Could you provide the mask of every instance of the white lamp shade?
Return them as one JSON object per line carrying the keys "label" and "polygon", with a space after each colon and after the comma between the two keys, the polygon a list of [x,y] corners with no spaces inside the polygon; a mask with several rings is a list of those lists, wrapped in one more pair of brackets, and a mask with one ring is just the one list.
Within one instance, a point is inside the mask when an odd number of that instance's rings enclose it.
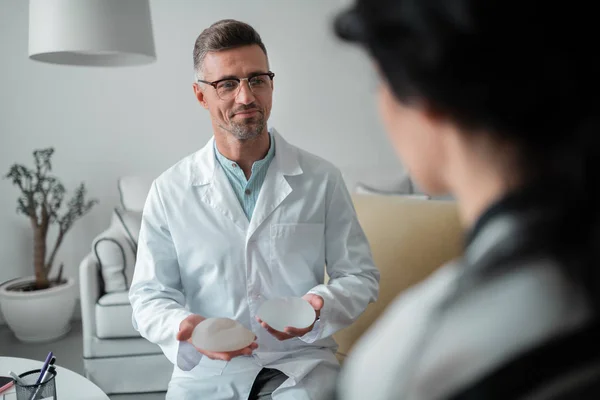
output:
{"label": "white lamp shade", "polygon": [[147,0],[30,0],[29,27],[29,58],[39,61],[57,64],[102,66],[119,66],[148,64],[156,59],[149,4]]}

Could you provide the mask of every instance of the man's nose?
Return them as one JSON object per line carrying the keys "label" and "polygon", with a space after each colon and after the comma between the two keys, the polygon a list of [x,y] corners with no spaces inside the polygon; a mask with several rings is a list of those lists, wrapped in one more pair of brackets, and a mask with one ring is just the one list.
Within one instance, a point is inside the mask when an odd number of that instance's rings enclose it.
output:
{"label": "man's nose", "polygon": [[247,105],[252,103],[255,101],[255,97],[247,81],[241,81],[239,90],[236,96],[236,102],[242,104]]}

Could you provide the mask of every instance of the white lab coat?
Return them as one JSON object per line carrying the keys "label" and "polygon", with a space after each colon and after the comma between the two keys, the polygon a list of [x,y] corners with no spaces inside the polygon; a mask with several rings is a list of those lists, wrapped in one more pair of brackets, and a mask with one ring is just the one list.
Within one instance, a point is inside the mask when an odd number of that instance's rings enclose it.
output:
{"label": "white lab coat", "polygon": [[[215,160],[213,139],[201,150],[185,158],[157,178],[151,187],[144,210],[135,271],[130,291],[134,326],[142,336],[161,347],[167,357],[175,366],[167,397],[175,399],[246,399],[256,376],[263,367],[279,369],[290,377],[273,394],[274,399],[315,399],[335,381],[339,366],[334,355],[336,344],[330,335],[352,323],[378,295],[379,274],[373,263],[369,245],[357,219],[351,199],[338,169],[329,163],[289,144],[274,129],[275,156],[270,165],[251,220],[247,219],[224,172]],[[227,362],[202,357],[191,345],[175,340],[180,322],[192,313],[207,317],[226,317],[236,320],[256,334],[259,347],[251,357],[239,357]],[[264,301],[278,296],[301,296],[312,292],[324,298],[324,306],[312,332],[300,338],[279,342],[255,321],[256,311]],[[324,285],[324,265],[331,280]]]}

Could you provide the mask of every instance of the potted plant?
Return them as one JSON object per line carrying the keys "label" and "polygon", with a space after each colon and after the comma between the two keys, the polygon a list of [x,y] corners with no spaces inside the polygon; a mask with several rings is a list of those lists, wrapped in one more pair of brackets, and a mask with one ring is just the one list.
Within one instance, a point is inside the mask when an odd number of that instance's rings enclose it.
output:
{"label": "potted plant", "polygon": [[[56,273],[52,275],[55,258],[66,234],[77,220],[89,212],[98,200],[86,200],[86,190],[83,182],[78,186],[69,202],[63,207],[65,196],[65,188],[56,177],[52,175],[51,159],[54,152],[52,148],[33,151],[35,166],[31,169],[19,164],[14,164],[6,176],[21,192],[17,205],[17,212],[27,217],[33,230],[33,263],[34,275],[10,280],[0,285],[0,308],[8,325],[20,340],[28,342],[42,342],[56,339],[68,333],[70,329],[76,298],[75,280],[71,277],[63,278],[63,264],[60,265]],[[54,244],[49,246],[47,239],[51,225],[57,226],[58,230]]]}

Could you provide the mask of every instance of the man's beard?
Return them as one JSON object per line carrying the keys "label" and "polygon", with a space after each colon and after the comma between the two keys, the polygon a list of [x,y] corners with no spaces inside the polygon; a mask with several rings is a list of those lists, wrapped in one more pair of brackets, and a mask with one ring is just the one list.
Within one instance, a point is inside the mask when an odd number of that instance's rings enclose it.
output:
{"label": "man's beard", "polygon": [[245,120],[241,122],[234,122],[232,121],[228,130],[236,139],[241,140],[248,140],[253,139],[257,137],[263,132],[265,125],[264,115],[261,112],[257,117]]}
{"label": "man's beard", "polygon": [[[228,127],[222,126],[222,128],[231,133],[237,140],[250,140],[259,137],[265,127],[265,117],[263,112],[256,103],[254,103],[247,105],[242,105],[231,113],[230,118],[232,118]],[[243,112],[249,110],[259,110],[255,117],[243,119],[239,122],[233,120],[235,114]]]}

